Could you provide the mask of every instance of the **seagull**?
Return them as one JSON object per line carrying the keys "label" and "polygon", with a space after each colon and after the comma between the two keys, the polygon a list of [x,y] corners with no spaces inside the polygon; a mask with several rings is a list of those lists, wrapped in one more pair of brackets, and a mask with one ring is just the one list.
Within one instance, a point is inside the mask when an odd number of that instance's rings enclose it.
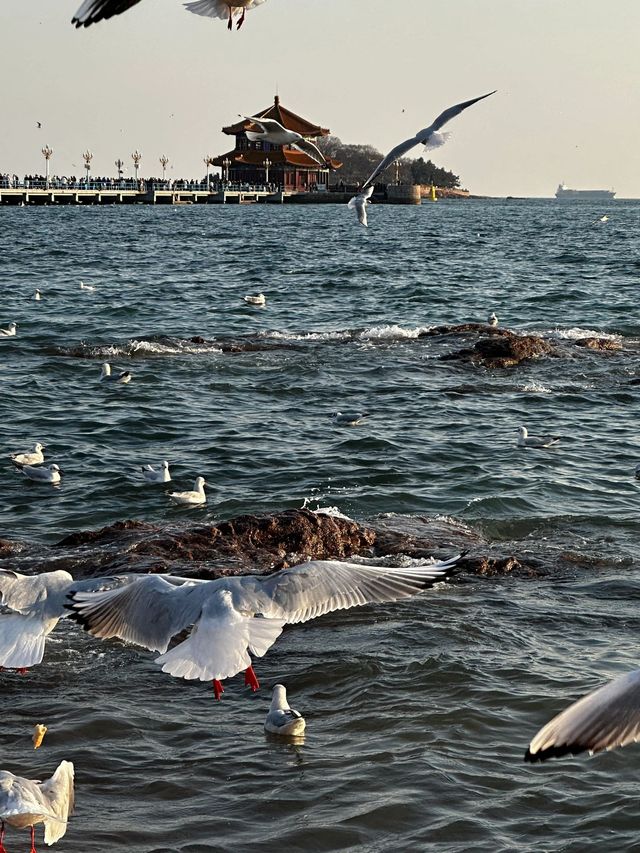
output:
{"label": "seagull", "polygon": [[80,281],[80,289],[86,291],[90,292],[94,292],[96,288],[92,285],[87,285],[82,281]]}
{"label": "seagull", "polygon": [[60,483],[61,479],[61,474],[58,465],[54,463],[47,467],[36,467],[29,465],[24,465],[21,469],[23,474],[28,478],[36,482],[56,484]]}
{"label": "seagull", "polygon": [[37,121],[36,124],[37,128],[40,129],[42,128],[42,123],[39,121]]}
{"label": "seagull", "polygon": [[487,321],[490,326],[495,327],[498,325],[498,318],[494,312],[492,312],[489,316]]}
{"label": "seagull", "polygon": [[528,436],[528,430],[522,426],[518,428],[519,435],[517,441],[517,446],[520,447],[546,448],[560,441],[560,437],[547,435],[536,437],[532,437]]}
{"label": "seagull", "polygon": [[[266,0],[197,0],[183,5],[194,14],[216,18],[228,18],[228,29],[231,30],[233,25],[233,16],[237,10],[241,10],[241,14],[237,24],[237,30],[241,27],[245,19],[245,12],[262,4]],[[141,0],[85,0],[72,18],[72,22],[77,27],[82,26],[86,27],[92,24],[122,13],[136,5]]]}
{"label": "seagull", "polygon": [[116,384],[126,384],[130,382],[132,377],[130,371],[122,371],[116,374],[111,374],[111,367],[109,363],[102,363],[100,381],[109,381]]}
{"label": "seagull", "polygon": [[586,751],[592,754],[625,746],[640,739],[640,670],[634,670],[614,680],[581,698],[547,723],[533,738],[525,754],[524,760],[531,763],[542,762],[549,758],[567,755],[576,755]]}
{"label": "seagull", "polygon": [[286,687],[277,683],[273,688],[271,705],[263,726],[268,733],[284,736],[299,736],[303,734],[306,726],[305,720],[299,712],[290,708],[287,700]]}
{"label": "seagull", "polygon": [[11,455],[12,462],[19,467],[26,465],[32,466],[42,464],[44,461],[44,456],[42,452],[45,446],[40,443],[36,443],[33,451],[27,451]]}
{"label": "seagull", "polygon": [[592,222],[592,224],[596,224],[599,222],[605,223],[609,220],[607,215],[603,215]]}
{"label": "seagull", "polygon": [[369,412],[347,412],[343,413],[338,411],[330,414],[329,417],[332,419],[333,423],[339,426],[354,426],[360,424],[364,418],[369,416]]}
{"label": "seagull", "polygon": [[266,298],[263,293],[259,293],[254,295],[247,295],[243,296],[243,300],[247,303],[253,305],[262,306],[266,306]]}
{"label": "seagull", "polygon": [[204,491],[205,479],[200,476],[195,479],[194,490],[175,493],[169,493],[169,498],[178,504],[189,505],[206,504],[206,496]]}
{"label": "seagull", "polygon": [[34,301],[41,301],[42,295],[41,291],[38,289],[36,289],[32,298],[33,298]]}
{"label": "seagull", "polygon": [[163,483],[171,481],[171,477],[169,471],[169,464],[167,461],[163,461],[161,470],[155,469],[150,465],[142,466],[142,473],[146,481],[150,483]]}
{"label": "seagull", "polygon": [[[285,624],[304,622],[330,612],[366,604],[393,601],[414,595],[449,577],[461,554],[447,561],[405,568],[380,567],[331,561],[311,561],[268,575],[226,576],[216,580],[190,581],[157,574],[142,575],[120,588],[102,592],[72,592],[69,596],[72,615],[90,634],[101,639],[117,637],[161,654],[155,661],[171,676],[213,682],[215,698],[219,700],[223,691],[222,681],[245,669],[245,681],[254,691],[260,687],[249,656],[262,657],[278,638]],[[190,628],[187,638],[168,649],[172,638]]]}
{"label": "seagull", "polygon": [[16,335],[17,324],[15,322],[11,322],[8,327],[9,328],[3,329],[5,328],[0,328],[0,336],[10,337]]}
{"label": "seagull", "polygon": [[31,828],[31,853],[36,853],[35,844],[35,824],[44,823],[44,842],[50,846],[63,837],[66,832],[69,815],[73,812],[74,798],[74,764],[68,761],[62,761],[51,778],[43,782],[24,778],[7,771],[0,771],[0,850],[4,850],[5,823],[17,829]]}
{"label": "seagull", "polygon": [[315,144],[293,130],[288,130],[276,120],[256,117],[240,116],[262,128],[259,132],[250,130],[245,131],[247,137],[251,142],[265,141],[273,145],[290,146],[300,151],[322,166],[326,166],[328,161]]}
{"label": "seagull", "polygon": [[[438,132],[445,124],[464,110],[477,102],[494,94],[496,90],[481,96],[455,105],[442,112],[430,126],[417,132],[415,136],[402,142],[395,147],[385,156],[362,186],[359,195],[363,193],[368,187],[373,186],[376,178],[397,160],[417,145],[422,143],[427,151],[443,145],[448,137]],[[358,210],[359,221],[363,224],[360,215],[360,211]],[[358,209],[358,201],[354,206]]]}
{"label": "seagull", "polygon": [[370,198],[374,190],[373,184],[366,189],[360,192],[348,202],[348,207],[352,209],[355,208],[356,210],[359,223],[368,228],[367,210],[366,206],[371,203]]}

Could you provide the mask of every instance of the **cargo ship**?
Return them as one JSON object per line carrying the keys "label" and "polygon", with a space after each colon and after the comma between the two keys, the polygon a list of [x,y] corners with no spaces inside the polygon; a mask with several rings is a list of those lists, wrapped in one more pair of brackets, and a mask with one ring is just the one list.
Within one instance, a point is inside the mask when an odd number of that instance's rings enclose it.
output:
{"label": "cargo ship", "polygon": [[609,190],[584,190],[570,189],[562,182],[558,187],[555,194],[556,199],[563,200],[578,200],[595,201],[610,200],[614,198],[616,192]]}

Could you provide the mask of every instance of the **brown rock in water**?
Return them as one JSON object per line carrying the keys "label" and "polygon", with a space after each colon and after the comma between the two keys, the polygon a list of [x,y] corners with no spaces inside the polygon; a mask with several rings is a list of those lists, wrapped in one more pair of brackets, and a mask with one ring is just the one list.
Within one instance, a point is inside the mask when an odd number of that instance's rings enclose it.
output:
{"label": "brown rock in water", "polygon": [[513,335],[514,333],[507,329],[496,326],[492,326],[486,323],[466,323],[462,324],[437,326],[419,333],[418,337],[426,337],[452,335],[479,334],[499,337]]}
{"label": "brown rock in water", "polygon": [[54,545],[58,547],[74,548],[83,545],[91,543],[97,544],[117,541],[123,538],[122,534],[127,531],[146,532],[156,530],[159,528],[146,522],[131,520],[127,520],[122,522],[118,522],[95,531],[79,531],[65,537]]}
{"label": "brown rock in water", "polygon": [[0,539],[0,559],[8,557],[20,549],[20,545],[19,543],[4,539]]}
{"label": "brown rock in water", "polygon": [[502,368],[515,366],[523,362],[552,352],[553,348],[551,344],[542,338],[530,335],[518,335],[510,332],[499,336],[485,337],[480,339],[473,348],[467,348],[441,357],[441,360],[458,360],[469,361],[476,365],[491,368]]}
{"label": "brown rock in water", "polygon": [[608,351],[615,351],[622,350],[622,345],[620,341],[614,339],[598,337],[586,337],[575,340],[575,345],[595,350]]}

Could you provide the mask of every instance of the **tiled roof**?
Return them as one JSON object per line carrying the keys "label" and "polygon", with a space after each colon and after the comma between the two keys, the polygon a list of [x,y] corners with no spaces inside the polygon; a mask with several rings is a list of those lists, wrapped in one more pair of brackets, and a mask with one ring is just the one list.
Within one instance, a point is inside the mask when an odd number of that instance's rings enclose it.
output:
{"label": "tiled roof", "polygon": [[[279,96],[275,95],[273,104],[267,108],[252,114],[257,118],[265,118],[274,119],[287,129],[295,131],[306,137],[328,136],[330,132],[328,128],[323,128],[310,122],[287,109],[280,104]],[[234,135],[241,133],[251,125],[247,120],[243,119],[242,121],[222,129],[225,134]]]}

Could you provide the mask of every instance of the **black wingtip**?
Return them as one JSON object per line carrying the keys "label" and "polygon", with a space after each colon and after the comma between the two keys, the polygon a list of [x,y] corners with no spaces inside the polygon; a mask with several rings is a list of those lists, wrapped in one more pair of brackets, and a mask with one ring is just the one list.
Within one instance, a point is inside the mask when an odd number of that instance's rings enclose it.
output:
{"label": "black wingtip", "polygon": [[559,758],[567,756],[576,756],[589,751],[589,747],[577,744],[570,744],[566,745],[549,747],[538,751],[533,754],[528,747],[524,755],[524,762],[533,764],[538,763],[542,763],[553,758]]}

